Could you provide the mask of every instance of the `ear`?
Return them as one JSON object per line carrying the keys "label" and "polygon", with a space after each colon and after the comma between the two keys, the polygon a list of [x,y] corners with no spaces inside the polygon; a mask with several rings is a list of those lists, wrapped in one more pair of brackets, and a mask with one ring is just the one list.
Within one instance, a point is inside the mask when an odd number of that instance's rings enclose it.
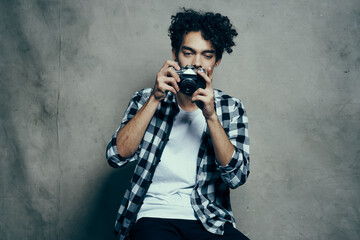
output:
{"label": "ear", "polygon": [[177,60],[175,49],[172,49],[172,56],[174,61],[178,61]]}
{"label": "ear", "polygon": [[215,67],[219,66],[221,62],[221,58],[219,59],[215,62],[214,67]]}

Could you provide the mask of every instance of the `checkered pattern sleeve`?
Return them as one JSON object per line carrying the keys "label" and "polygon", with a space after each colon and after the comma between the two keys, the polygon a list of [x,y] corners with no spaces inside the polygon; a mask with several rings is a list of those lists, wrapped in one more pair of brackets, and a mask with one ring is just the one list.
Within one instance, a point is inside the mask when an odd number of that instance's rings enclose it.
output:
{"label": "checkered pattern sleeve", "polygon": [[152,91],[149,87],[149,89],[144,89],[140,91],[135,93],[130,102],[126,110],[120,126],[115,132],[107,146],[106,154],[106,158],[108,162],[111,166],[115,168],[120,167],[125,165],[129,162],[134,161],[137,157],[138,151],[135,152],[134,155],[127,158],[120,156],[117,150],[116,143],[116,138],[118,131],[128,123],[135,115],[138,111],[145,103],[150,96]]}
{"label": "checkered pattern sleeve", "polygon": [[250,172],[249,167],[249,163],[250,158],[249,153],[250,148],[249,145],[250,142],[248,134],[248,119],[243,105],[241,101],[237,99],[233,98],[228,103],[222,106],[222,117],[225,124],[224,128],[228,135],[229,139],[234,146],[234,151],[232,157],[230,161],[226,166],[217,165],[220,170],[222,179],[230,188],[235,188],[245,183]]}

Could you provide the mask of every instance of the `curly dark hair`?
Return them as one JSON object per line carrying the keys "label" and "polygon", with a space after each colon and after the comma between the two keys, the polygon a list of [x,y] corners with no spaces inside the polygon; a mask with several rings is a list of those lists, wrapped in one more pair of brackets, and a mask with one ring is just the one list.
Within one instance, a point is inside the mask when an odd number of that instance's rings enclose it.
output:
{"label": "curly dark hair", "polygon": [[210,40],[214,49],[215,49],[216,60],[221,59],[224,51],[228,53],[232,52],[232,48],[235,44],[233,40],[238,34],[231,24],[227,16],[223,16],[219,13],[207,12],[201,12],[195,11],[191,9],[187,9],[183,8],[183,11],[171,16],[171,24],[168,31],[168,34],[171,40],[171,45],[175,52],[177,58],[179,49],[183,41],[184,35],[190,32],[197,31],[201,31],[203,36],[205,40]]}

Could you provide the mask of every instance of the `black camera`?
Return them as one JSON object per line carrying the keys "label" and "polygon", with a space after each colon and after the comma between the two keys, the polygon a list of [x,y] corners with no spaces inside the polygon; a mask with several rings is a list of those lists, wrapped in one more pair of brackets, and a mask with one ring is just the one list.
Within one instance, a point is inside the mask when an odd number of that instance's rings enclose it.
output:
{"label": "black camera", "polygon": [[184,66],[186,67],[179,69],[181,70],[175,70],[179,76],[180,78],[179,87],[181,92],[187,95],[192,96],[192,95],[198,88],[202,88],[205,89],[206,85],[206,83],[204,79],[197,72],[198,70],[203,72],[206,73],[205,69],[199,68],[198,69],[192,66],[188,65]]}

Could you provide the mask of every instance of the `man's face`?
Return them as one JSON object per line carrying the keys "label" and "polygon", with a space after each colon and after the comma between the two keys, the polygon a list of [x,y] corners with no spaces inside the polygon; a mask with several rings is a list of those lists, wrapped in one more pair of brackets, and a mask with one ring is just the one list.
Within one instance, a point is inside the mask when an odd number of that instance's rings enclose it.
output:
{"label": "man's face", "polygon": [[[208,69],[209,67],[214,68],[215,64],[219,65],[221,59],[216,60],[215,51],[210,41],[204,39],[201,32],[197,31],[198,32],[190,32],[185,35],[182,43],[179,49],[177,60],[180,66],[184,67],[187,65],[191,65],[200,68]],[[175,50],[173,50],[173,58],[176,59]]]}

